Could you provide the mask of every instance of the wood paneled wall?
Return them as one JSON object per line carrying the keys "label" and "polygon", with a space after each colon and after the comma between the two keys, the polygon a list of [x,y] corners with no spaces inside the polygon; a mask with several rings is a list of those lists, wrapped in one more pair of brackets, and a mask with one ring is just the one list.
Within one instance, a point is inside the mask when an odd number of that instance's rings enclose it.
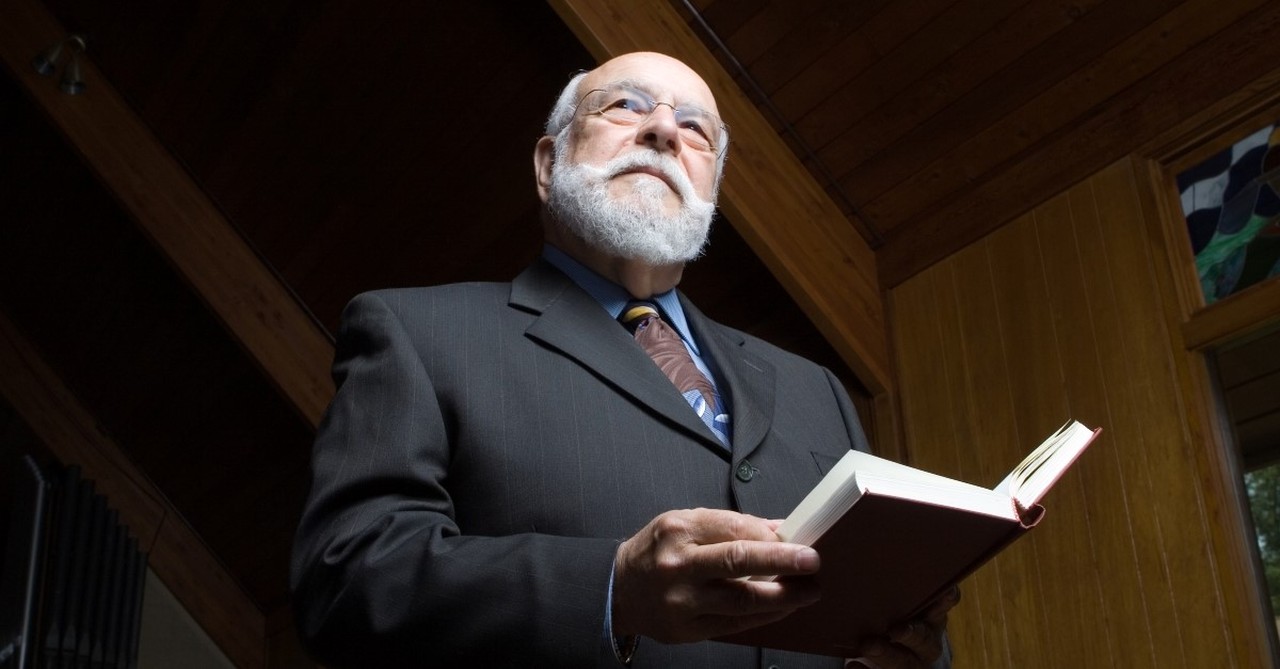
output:
{"label": "wood paneled wall", "polygon": [[1200,430],[1199,405],[1180,389],[1194,360],[1168,321],[1172,299],[1168,263],[1152,243],[1134,163],[1126,158],[890,291],[889,309],[907,454],[914,465],[987,486],[994,485],[1034,445],[1069,417],[1106,429],[1102,437],[1047,497],[1048,517],[1039,528],[968,579],[950,627],[960,666],[983,667],[1148,667],[1269,666],[1265,638],[1248,580],[1254,578],[1229,521],[1238,508],[1227,502],[1210,462],[1218,446]]}

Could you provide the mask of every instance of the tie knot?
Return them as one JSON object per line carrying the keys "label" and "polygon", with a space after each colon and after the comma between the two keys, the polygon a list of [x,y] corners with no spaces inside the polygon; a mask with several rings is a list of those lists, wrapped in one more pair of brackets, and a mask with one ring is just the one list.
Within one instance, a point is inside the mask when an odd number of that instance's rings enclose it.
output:
{"label": "tie knot", "polygon": [[653,318],[660,318],[660,314],[655,305],[649,302],[643,301],[634,301],[627,304],[618,319],[629,331],[633,333],[644,323]]}

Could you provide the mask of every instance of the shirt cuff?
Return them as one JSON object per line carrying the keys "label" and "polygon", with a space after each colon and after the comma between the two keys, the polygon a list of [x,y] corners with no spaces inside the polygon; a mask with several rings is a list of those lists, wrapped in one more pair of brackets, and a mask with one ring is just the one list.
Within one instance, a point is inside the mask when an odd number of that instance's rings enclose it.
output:
{"label": "shirt cuff", "polygon": [[614,570],[616,566],[616,556],[611,568],[606,601],[606,609],[604,619],[604,638],[613,650],[615,658],[622,666],[630,666],[639,642],[639,636],[633,635],[620,638],[614,635],[612,625],[612,607],[614,576]]}

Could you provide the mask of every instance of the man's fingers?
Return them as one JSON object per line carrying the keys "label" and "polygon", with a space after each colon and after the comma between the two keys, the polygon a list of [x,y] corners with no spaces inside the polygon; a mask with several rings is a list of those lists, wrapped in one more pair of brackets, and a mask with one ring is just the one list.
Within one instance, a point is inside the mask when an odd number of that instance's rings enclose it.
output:
{"label": "man's fingers", "polygon": [[932,660],[941,655],[943,649],[940,628],[924,621],[918,621],[897,627],[890,632],[889,639],[893,642],[908,649],[918,657]]}
{"label": "man's fingers", "polygon": [[810,579],[790,579],[784,582],[772,581],[726,580],[709,583],[697,590],[696,607],[700,615],[726,616],[735,617],[789,611],[816,603],[821,597],[820,587]]}
{"label": "man's fingers", "polygon": [[764,576],[810,575],[817,572],[820,567],[820,559],[818,553],[810,547],[786,543],[737,540],[716,544],[690,547],[687,556],[691,566],[700,577],[710,579]]}
{"label": "man's fingers", "polygon": [[960,590],[958,586],[952,586],[949,590],[937,599],[924,613],[920,618],[939,627],[944,626],[946,621],[948,612],[960,602],[961,598]]}
{"label": "man's fingers", "polygon": [[927,669],[938,656],[934,655],[922,656],[903,646],[881,641],[877,641],[864,646],[860,655],[856,660],[870,667],[893,667],[897,669]]}
{"label": "man's fingers", "polygon": [[679,570],[689,569],[689,574],[704,579],[786,575],[805,575],[815,573],[820,565],[817,553],[812,548],[780,542],[770,521],[729,511],[706,509],[694,509],[663,514],[650,524],[656,544],[678,549],[666,555],[668,567]]}
{"label": "man's fingers", "polygon": [[781,618],[794,609],[811,604],[821,595],[812,579],[750,580],[752,576],[801,576],[815,573],[819,566],[818,555],[812,548],[781,542],[774,531],[777,523],[725,510],[694,509],[665,512],[620,545],[615,562],[612,621],[615,633],[642,634],[663,642],[690,641],[731,633]]}
{"label": "man's fingers", "polygon": [[749,515],[723,510],[701,508],[665,513],[654,520],[655,531],[673,538],[696,544],[712,544],[738,540],[773,542],[779,541],[769,521]]}

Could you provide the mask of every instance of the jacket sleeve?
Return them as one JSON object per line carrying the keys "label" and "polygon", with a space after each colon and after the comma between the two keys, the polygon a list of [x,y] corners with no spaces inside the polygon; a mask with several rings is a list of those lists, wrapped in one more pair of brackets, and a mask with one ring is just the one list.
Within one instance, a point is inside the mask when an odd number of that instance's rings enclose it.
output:
{"label": "jacket sleeve", "polygon": [[608,583],[616,541],[529,533],[498,537],[466,536],[460,531],[446,484],[451,456],[450,429],[430,378],[401,322],[377,293],[358,296],[345,310],[334,363],[337,393],[319,429],[313,452],[312,487],[295,541],[291,575],[296,620],[304,644],[317,659],[330,666],[392,666],[438,663],[448,666],[588,666],[613,657],[602,633]]}

